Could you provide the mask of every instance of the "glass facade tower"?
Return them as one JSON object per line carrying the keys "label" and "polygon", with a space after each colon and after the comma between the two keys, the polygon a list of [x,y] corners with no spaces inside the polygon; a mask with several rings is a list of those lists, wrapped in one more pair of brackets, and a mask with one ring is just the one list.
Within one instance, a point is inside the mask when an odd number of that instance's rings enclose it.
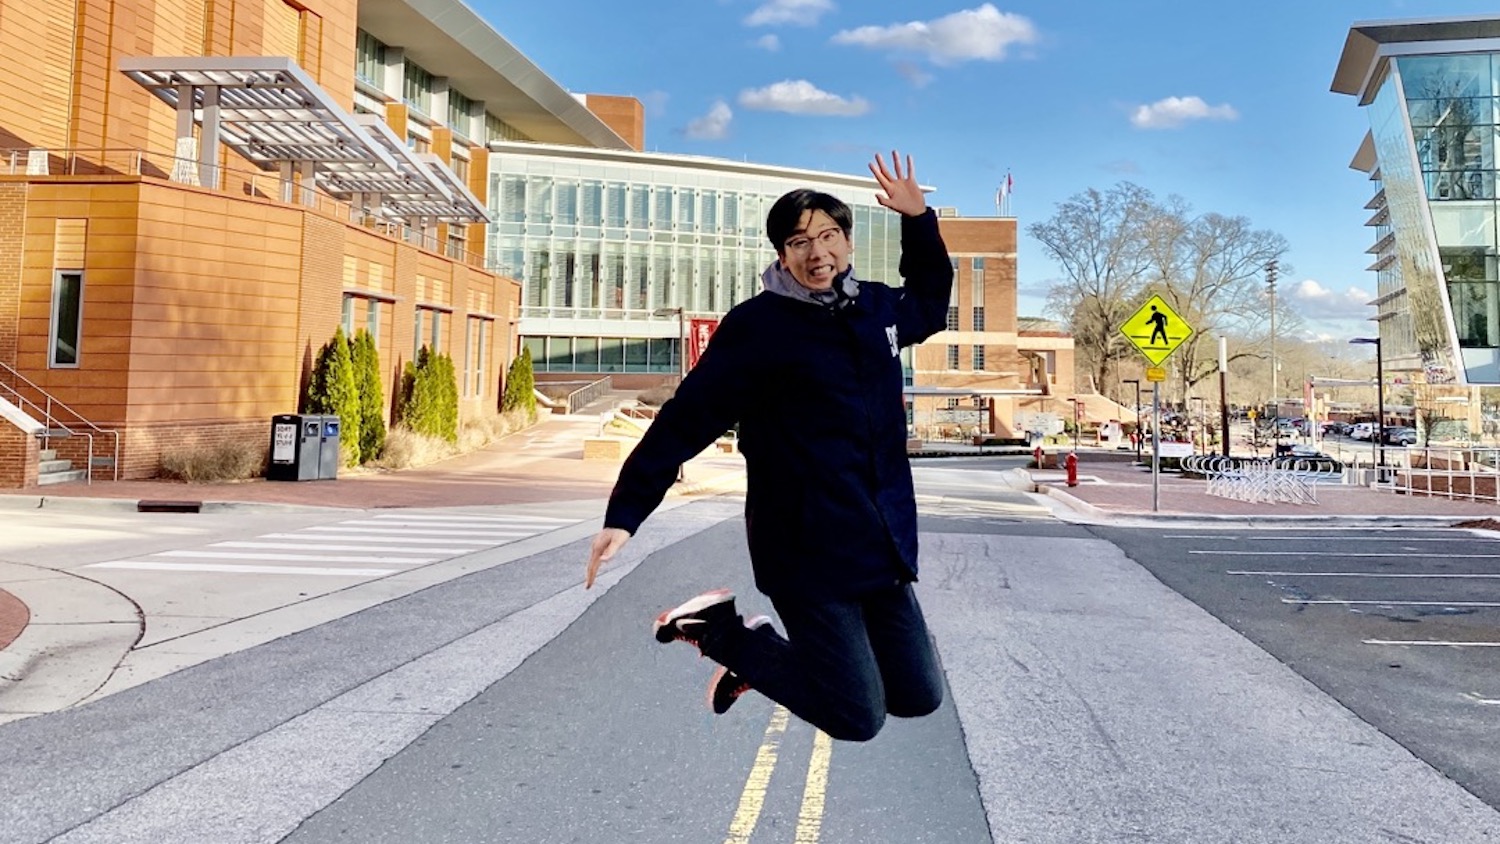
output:
{"label": "glass facade tower", "polygon": [[874,179],[786,169],[713,159],[520,143],[492,143],[489,171],[491,223],[488,266],[522,283],[519,331],[538,371],[594,373],[677,373],[681,319],[717,317],[761,290],[760,275],[776,255],[764,235],[764,218],[773,201],[789,190],[803,186],[838,196],[854,209],[855,272],[862,278],[898,284],[900,217],[876,203]]}
{"label": "glass facade tower", "polygon": [[1378,297],[1374,300],[1387,362],[1395,369],[1420,372],[1426,384],[1500,384],[1500,208],[1497,204],[1496,149],[1500,133],[1500,19],[1440,20],[1355,25],[1346,46],[1332,90],[1358,96],[1368,110],[1372,130],[1353,166],[1370,172],[1376,191],[1368,206],[1375,212],[1368,222],[1374,229]]}

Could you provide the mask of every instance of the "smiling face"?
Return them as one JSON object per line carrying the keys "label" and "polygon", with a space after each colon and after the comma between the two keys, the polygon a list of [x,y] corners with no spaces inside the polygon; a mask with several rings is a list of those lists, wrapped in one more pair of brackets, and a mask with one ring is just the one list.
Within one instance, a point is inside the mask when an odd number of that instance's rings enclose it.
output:
{"label": "smiling face", "polygon": [[807,288],[816,290],[829,289],[835,278],[849,268],[852,246],[842,227],[826,212],[814,209],[803,211],[796,227],[778,250],[782,264],[798,283]]}

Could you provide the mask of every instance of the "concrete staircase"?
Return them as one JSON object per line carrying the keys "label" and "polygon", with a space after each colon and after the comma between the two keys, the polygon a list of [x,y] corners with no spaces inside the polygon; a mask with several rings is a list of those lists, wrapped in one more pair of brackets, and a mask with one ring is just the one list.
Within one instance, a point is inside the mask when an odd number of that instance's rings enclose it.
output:
{"label": "concrete staircase", "polygon": [[44,449],[40,451],[38,470],[38,486],[84,480],[88,477],[88,472],[84,469],[73,469],[71,460],[58,458],[56,449]]}

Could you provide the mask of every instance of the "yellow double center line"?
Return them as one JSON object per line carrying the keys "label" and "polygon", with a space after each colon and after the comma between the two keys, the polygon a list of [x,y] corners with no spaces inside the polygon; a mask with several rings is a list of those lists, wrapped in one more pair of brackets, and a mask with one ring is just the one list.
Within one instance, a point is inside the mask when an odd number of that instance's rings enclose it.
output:
{"label": "yellow double center line", "polygon": [[[789,723],[789,712],[778,704],[775,709],[749,774],[724,844],[749,844],[763,807],[770,780],[778,758],[780,743]],[[798,844],[817,844],[820,836],[832,744],[830,737],[821,731],[817,731],[808,769],[794,842]]]}

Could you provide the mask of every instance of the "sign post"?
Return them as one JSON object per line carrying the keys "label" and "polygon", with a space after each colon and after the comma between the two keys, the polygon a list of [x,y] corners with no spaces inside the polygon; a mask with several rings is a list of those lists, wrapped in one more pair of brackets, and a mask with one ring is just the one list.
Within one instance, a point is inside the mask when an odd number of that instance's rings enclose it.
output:
{"label": "sign post", "polygon": [[1160,432],[1160,384],[1165,381],[1165,371],[1160,365],[1194,333],[1194,329],[1158,295],[1152,295],[1138,310],[1121,325],[1119,330],[1134,347],[1143,354],[1150,366],[1147,371],[1147,380],[1159,385],[1153,390],[1152,439],[1152,512],[1159,511],[1159,477],[1161,453]]}

